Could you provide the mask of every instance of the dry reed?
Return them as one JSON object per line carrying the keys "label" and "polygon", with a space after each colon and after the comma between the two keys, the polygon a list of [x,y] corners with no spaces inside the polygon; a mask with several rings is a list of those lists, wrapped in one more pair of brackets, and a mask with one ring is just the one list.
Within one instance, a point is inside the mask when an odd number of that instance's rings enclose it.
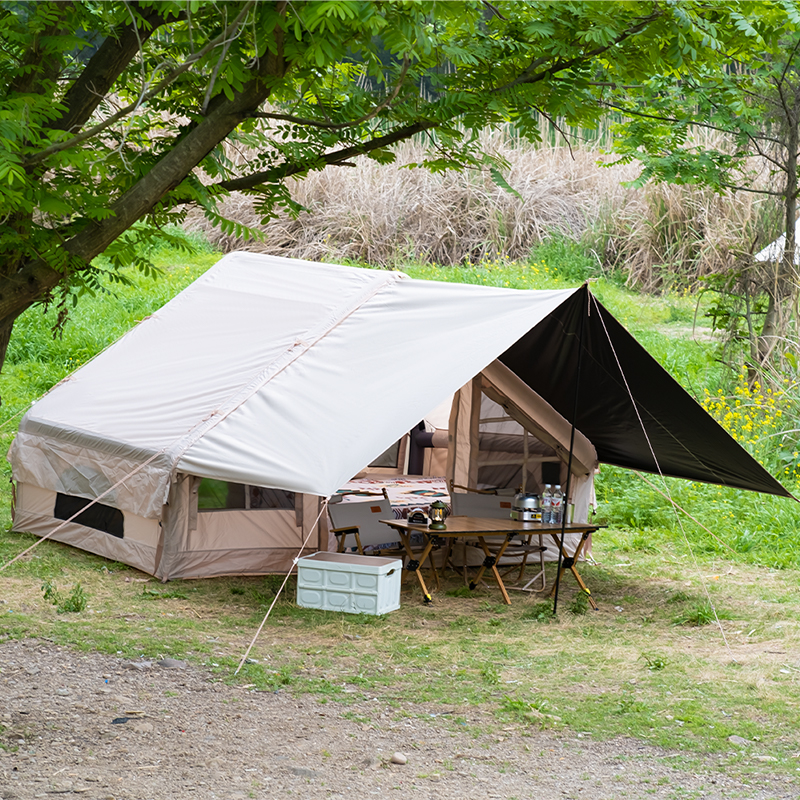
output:
{"label": "dry reed", "polygon": [[198,211],[189,216],[188,226],[204,230],[212,244],[224,251],[243,249],[311,260],[362,261],[381,266],[399,266],[410,261],[451,265],[504,256],[524,260],[534,246],[553,234],[583,242],[605,268],[622,270],[629,282],[650,290],[677,283],[690,286],[706,274],[728,270],[759,240],[759,248],[767,242],[757,235],[767,206],[760,196],[743,192],[722,196],[697,186],[648,185],[640,190],[623,185],[638,176],[638,165],[602,167],[599,149],[522,145],[501,131],[485,134],[483,145],[504,158],[511,167],[504,175],[519,197],[495,185],[488,172],[470,171],[433,174],[424,169],[402,167],[423,160],[423,145],[411,142],[399,146],[395,165],[380,165],[367,158],[358,159],[355,167],[331,167],[290,183],[292,197],[307,209],[294,218],[285,212],[262,227],[250,197],[236,193],[220,203],[225,216],[261,231],[261,239],[246,241],[213,228]]}

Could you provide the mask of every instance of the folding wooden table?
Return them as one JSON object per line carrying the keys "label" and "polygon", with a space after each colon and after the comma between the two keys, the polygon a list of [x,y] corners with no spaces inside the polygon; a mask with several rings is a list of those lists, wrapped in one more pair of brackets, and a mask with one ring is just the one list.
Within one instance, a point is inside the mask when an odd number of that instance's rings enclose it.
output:
{"label": "folding wooden table", "polygon": [[[475,537],[486,556],[474,580],[470,584],[470,588],[474,589],[486,570],[490,570],[497,582],[506,604],[511,604],[508,594],[496,565],[511,541],[516,535],[537,533],[541,525],[534,523],[511,520],[458,516],[451,516],[446,519],[446,530],[433,530],[424,525],[410,524],[407,520],[383,519],[382,522],[396,531],[409,557],[405,568],[416,575],[426,603],[431,603],[432,599],[420,571],[434,547],[441,546],[442,540],[466,537]],[[415,533],[421,533],[425,538],[426,544],[421,554],[416,559],[411,549],[410,536]],[[502,537],[504,540],[494,556],[490,551],[485,541],[486,537]]]}
{"label": "folding wooden table", "polygon": [[[565,570],[569,569],[572,573],[581,588],[585,593],[592,608],[596,611],[598,607],[590,591],[576,569],[575,563],[579,558],[591,533],[597,530],[600,526],[588,523],[573,523],[564,525],[564,533],[582,533],[581,538],[571,557],[561,545],[561,524],[538,525],[537,533],[541,535],[549,534],[556,546],[562,553],[561,568],[549,596],[554,595],[560,580]],[[522,590],[527,590],[527,586],[519,588]]]}
{"label": "folding wooden table", "polygon": [[[532,534],[542,536],[549,534],[560,550],[561,525],[544,525],[534,522],[461,516],[451,516],[446,519],[446,530],[433,530],[424,525],[413,525],[406,520],[386,519],[379,520],[396,531],[408,556],[405,569],[415,574],[422,590],[425,603],[431,603],[432,599],[420,570],[434,548],[441,545],[442,540],[466,537],[476,537],[486,556],[478,572],[469,588],[474,589],[487,569],[491,570],[506,603],[510,605],[510,598],[496,565],[515,536]],[[569,569],[586,595],[593,609],[598,610],[595,601],[576,569],[575,562],[579,557],[591,533],[597,530],[599,526],[587,523],[565,524],[564,533],[582,533],[582,538],[571,557],[562,549],[562,560],[559,580],[565,570]],[[413,533],[421,533],[425,538],[425,547],[418,557],[412,552],[410,538]],[[485,541],[485,537],[505,537],[496,554],[492,555]]]}

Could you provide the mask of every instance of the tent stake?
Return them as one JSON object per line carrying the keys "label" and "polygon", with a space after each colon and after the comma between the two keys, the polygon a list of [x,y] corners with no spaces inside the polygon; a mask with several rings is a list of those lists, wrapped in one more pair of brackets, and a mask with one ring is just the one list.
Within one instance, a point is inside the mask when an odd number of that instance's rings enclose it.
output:
{"label": "tent stake", "polygon": [[553,616],[556,616],[557,612],[560,582],[560,577],[562,569],[562,558],[568,507],[569,503],[571,480],[571,470],[573,459],[574,442],[579,399],[579,392],[582,362],[585,317],[589,314],[589,299],[588,282],[583,285],[587,300],[585,312],[581,315],[578,336],[578,362],[576,372],[574,402],[571,424],[571,430],[566,484],[562,504],[562,514],[556,580],[554,594]]}

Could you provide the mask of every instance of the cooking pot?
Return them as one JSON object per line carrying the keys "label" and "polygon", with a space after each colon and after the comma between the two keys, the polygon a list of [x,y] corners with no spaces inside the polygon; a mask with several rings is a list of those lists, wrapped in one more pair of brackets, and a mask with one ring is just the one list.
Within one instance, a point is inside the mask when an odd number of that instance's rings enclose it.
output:
{"label": "cooking pot", "polygon": [[512,519],[523,521],[541,521],[541,514],[540,499],[538,495],[534,493],[519,492],[514,498],[512,510],[510,515]]}

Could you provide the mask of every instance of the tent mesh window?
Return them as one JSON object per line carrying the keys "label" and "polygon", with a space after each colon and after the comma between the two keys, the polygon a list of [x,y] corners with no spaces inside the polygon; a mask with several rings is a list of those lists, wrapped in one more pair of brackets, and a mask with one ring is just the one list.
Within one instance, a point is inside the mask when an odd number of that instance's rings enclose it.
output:
{"label": "tent mesh window", "polygon": [[368,465],[372,468],[399,468],[400,444],[399,440],[386,450],[377,458]]}
{"label": "tent mesh window", "polygon": [[95,503],[86,509],[91,500],[84,498],[65,494],[57,493],[53,516],[57,519],[67,520],[78,514],[72,522],[109,534],[118,538],[124,538],[124,516],[121,510],[99,503]]}
{"label": "tent mesh window", "polygon": [[560,460],[554,449],[538,439],[518,422],[509,416],[503,407],[482,393],[479,425],[478,488],[485,489],[520,488],[529,492],[542,492],[545,483],[558,483]]}
{"label": "tent mesh window", "polygon": [[250,509],[295,510],[295,493],[283,490],[228,482],[220,480],[202,478],[198,490],[198,511],[207,511],[231,509]]}

